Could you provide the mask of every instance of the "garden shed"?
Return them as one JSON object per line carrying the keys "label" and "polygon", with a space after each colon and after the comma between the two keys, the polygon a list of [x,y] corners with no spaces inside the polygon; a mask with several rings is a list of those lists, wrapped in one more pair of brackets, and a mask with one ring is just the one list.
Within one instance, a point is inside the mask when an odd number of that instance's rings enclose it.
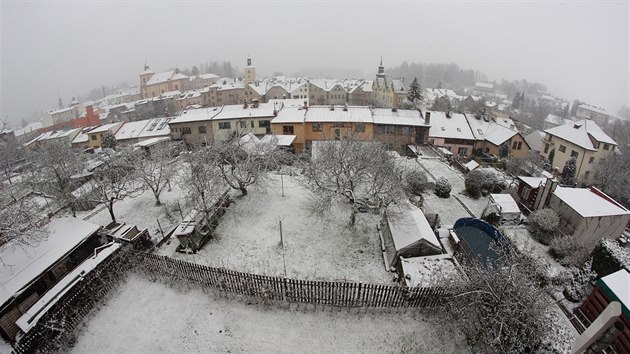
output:
{"label": "garden shed", "polygon": [[490,194],[488,204],[482,213],[482,217],[488,216],[495,214],[498,218],[500,224],[519,224],[521,220],[521,212],[516,202],[510,194]]}
{"label": "garden shed", "polygon": [[384,256],[387,268],[391,270],[397,267],[400,257],[404,258],[443,254],[443,249],[434,231],[420,208],[411,205],[393,213],[384,213],[380,226],[381,239],[384,246]]}

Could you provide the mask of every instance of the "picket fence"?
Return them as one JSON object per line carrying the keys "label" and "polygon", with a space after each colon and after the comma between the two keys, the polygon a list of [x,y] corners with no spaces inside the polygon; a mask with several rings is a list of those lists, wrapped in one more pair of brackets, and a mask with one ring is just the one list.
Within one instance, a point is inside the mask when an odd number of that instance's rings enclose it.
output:
{"label": "picket fence", "polygon": [[284,303],[296,303],[349,308],[424,308],[438,306],[449,292],[447,288],[435,287],[411,288],[394,285],[383,285],[355,282],[304,280],[244,273],[221,268],[215,268],[157,255],[121,248],[87,275],[83,280],[74,286],[52,307],[46,313],[30,331],[21,337],[13,347],[14,353],[54,352],[66,347],[74,338],[76,328],[93,309],[103,304],[108,293],[117,287],[129,271],[135,271],[164,280],[168,279],[192,283],[222,292],[240,295],[264,301],[278,301]]}
{"label": "picket fence", "polygon": [[421,308],[438,306],[448,293],[448,289],[441,287],[423,287],[409,288],[397,285],[384,285],[355,282],[304,280],[253,274],[234,271],[222,268],[215,268],[157,255],[136,253],[134,251],[137,262],[135,266],[147,273],[190,282],[227,292],[267,300],[274,300],[295,303],[301,303],[342,307],[391,308]]}

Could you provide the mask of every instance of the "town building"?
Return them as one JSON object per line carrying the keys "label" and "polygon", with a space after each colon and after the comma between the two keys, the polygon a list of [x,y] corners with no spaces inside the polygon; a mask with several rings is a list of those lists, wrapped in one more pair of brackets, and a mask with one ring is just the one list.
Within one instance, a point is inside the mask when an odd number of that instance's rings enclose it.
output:
{"label": "town building", "polygon": [[579,184],[593,184],[595,172],[599,165],[604,163],[616,153],[616,149],[617,143],[610,137],[592,120],[588,119],[582,120],[545,130],[546,135],[543,141],[543,146],[540,155],[544,158],[549,161],[552,167],[556,167],[561,171],[571,158],[575,158],[576,162],[576,178]]}
{"label": "town building", "polygon": [[429,118],[427,123],[430,124],[429,137],[429,143],[437,147],[442,147],[454,155],[458,156],[467,157],[472,156],[476,140],[475,136],[472,132],[468,123],[466,116],[463,114],[447,112],[433,111],[429,112]]}
{"label": "town building", "polygon": [[99,126],[87,132],[88,138],[88,146],[92,148],[98,148],[102,147],[102,141],[105,136],[114,136],[124,123],[122,121],[117,123],[112,123]]}
{"label": "town building", "polygon": [[478,154],[482,153],[500,157],[506,157],[523,158],[527,156],[531,150],[526,140],[508,119],[487,118],[489,117],[470,113],[465,115],[471,131],[475,138],[474,151]]}
{"label": "town building", "polygon": [[548,114],[543,123],[543,130],[550,129],[555,127],[572,123],[574,120],[569,118],[565,118],[552,114]]}
{"label": "town building", "polygon": [[614,116],[604,109],[587,104],[583,104],[577,107],[576,116],[579,119],[589,119],[594,121],[598,124],[607,124],[609,120]]}
{"label": "town building", "polygon": [[407,90],[404,82],[400,79],[388,80],[387,75],[385,73],[381,57],[381,60],[376,77],[373,83],[373,105],[376,107],[382,107],[386,108],[399,107],[407,98]]}
{"label": "town building", "polygon": [[150,70],[149,66],[145,64],[144,70],[140,75],[140,93],[142,98],[146,99],[159,96],[167,92],[176,91],[183,91],[187,89],[187,85],[190,80],[188,76],[181,74],[178,69],[166,72],[156,73]]}
{"label": "town building", "polygon": [[159,137],[170,137],[170,133],[169,122],[174,118],[170,117],[168,118],[156,118],[133,122],[124,123],[116,132],[114,136],[118,144],[123,145],[131,145],[146,140]]}

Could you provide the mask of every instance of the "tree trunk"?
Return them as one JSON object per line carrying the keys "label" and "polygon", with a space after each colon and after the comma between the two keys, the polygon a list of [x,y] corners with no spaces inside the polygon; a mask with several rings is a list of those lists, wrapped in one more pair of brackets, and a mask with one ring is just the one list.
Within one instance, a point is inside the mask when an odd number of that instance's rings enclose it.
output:
{"label": "tree trunk", "polygon": [[351,212],[349,224],[350,226],[354,226],[355,225],[356,217],[356,210],[353,205],[352,210],[352,212]]}
{"label": "tree trunk", "polygon": [[111,218],[114,223],[116,222],[116,219],[114,214],[113,209],[114,198],[110,198],[110,200],[108,204],[108,210]]}
{"label": "tree trunk", "polygon": [[159,193],[158,193],[155,191],[153,191],[154,196],[156,201],[155,204],[157,206],[161,205],[161,202],[159,198]]}
{"label": "tree trunk", "polygon": [[239,189],[242,193],[243,196],[246,196],[248,193],[247,189],[245,188],[247,187],[242,186],[240,187],[239,188]]}

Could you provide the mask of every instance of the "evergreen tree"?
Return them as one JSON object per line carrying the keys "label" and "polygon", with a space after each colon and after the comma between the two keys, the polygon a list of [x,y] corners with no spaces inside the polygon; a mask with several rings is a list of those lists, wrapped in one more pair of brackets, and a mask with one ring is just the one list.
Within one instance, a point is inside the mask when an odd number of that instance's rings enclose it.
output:
{"label": "evergreen tree", "polygon": [[512,101],[512,105],[514,109],[519,109],[521,108],[523,103],[522,101],[523,99],[519,92],[518,91],[515,95],[514,99]]}
{"label": "evergreen tree", "polygon": [[192,71],[191,69],[191,74],[192,76],[196,76],[200,74],[200,71],[197,66],[193,66]]}
{"label": "evergreen tree", "polygon": [[414,78],[409,88],[408,95],[408,100],[414,103],[417,101],[421,101],[423,98],[420,85],[419,84],[417,80],[417,78]]}
{"label": "evergreen tree", "polygon": [[579,106],[580,105],[583,103],[576,99],[573,101],[573,105],[571,107],[570,113],[573,117],[574,116],[577,114],[577,110]]}
{"label": "evergreen tree", "polygon": [[572,157],[571,159],[567,161],[562,171],[561,176],[561,180],[562,184],[567,185],[575,185],[576,181],[576,161],[575,157]]}

